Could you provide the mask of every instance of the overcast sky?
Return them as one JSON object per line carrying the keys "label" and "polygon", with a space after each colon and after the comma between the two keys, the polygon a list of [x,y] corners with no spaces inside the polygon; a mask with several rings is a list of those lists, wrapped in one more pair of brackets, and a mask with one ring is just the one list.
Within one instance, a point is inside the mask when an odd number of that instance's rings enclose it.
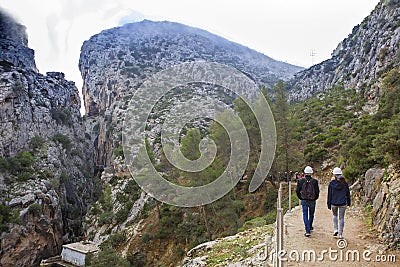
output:
{"label": "overcast sky", "polygon": [[[48,71],[60,71],[65,73],[67,79],[75,82],[80,91],[82,82],[78,68],[80,48],[83,42],[102,30],[117,26],[125,22],[138,21],[145,19],[175,21],[203,29],[244,45],[263,53],[275,59],[306,67],[329,58],[331,53],[342,39],[348,36],[354,26],[360,23],[375,7],[380,0],[192,0],[41,0],[0,0],[0,6],[16,17],[18,21],[27,27],[30,48],[34,49],[37,67],[42,74]],[[315,54],[314,58],[310,56],[312,50]]]}

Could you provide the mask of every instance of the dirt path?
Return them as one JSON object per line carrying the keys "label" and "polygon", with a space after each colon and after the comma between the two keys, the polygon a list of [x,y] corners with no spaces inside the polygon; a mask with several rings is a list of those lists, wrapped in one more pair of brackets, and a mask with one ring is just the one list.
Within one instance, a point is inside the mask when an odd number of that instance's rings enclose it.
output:
{"label": "dirt path", "polygon": [[[286,231],[285,236],[285,246],[284,248],[287,253],[284,258],[289,260],[282,266],[323,266],[327,267],[332,266],[352,266],[356,267],[371,266],[400,266],[400,254],[398,251],[394,252],[385,252],[380,255],[382,247],[376,238],[372,238],[373,234],[368,229],[365,223],[359,208],[355,207],[351,207],[346,211],[345,220],[345,226],[343,236],[345,240],[338,244],[338,239],[333,236],[333,228],[332,215],[331,211],[327,209],[326,203],[327,193],[327,186],[321,185],[321,193],[317,204],[314,222],[314,230],[309,238],[304,236],[305,231],[302,216],[301,207],[297,207],[289,214],[285,218]],[[315,259],[311,256],[311,261],[307,255],[311,255],[314,251],[316,256]],[[311,251],[311,253],[305,253],[306,250]],[[346,247],[342,248],[345,244],[343,243],[347,243]],[[359,254],[359,261],[357,256]]]}

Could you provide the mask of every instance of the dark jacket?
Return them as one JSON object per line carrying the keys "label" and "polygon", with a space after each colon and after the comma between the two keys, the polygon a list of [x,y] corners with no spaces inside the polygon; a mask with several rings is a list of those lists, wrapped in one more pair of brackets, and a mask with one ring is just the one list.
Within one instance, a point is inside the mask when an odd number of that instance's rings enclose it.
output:
{"label": "dark jacket", "polygon": [[328,209],[331,209],[331,205],[340,206],[350,206],[351,203],[349,186],[348,186],[347,182],[343,185],[339,182],[335,180],[331,180],[331,181],[328,188],[328,196],[327,201]]}
{"label": "dark jacket", "polygon": [[302,178],[297,182],[296,193],[297,197],[301,200],[302,200],[301,196],[301,192],[300,194],[303,185],[306,180],[306,179],[312,183],[314,187],[316,193],[316,197],[314,200],[314,201],[318,199],[319,197],[320,190],[319,189],[318,181],[310,176],[309,177],[308,175],[303,178]]}

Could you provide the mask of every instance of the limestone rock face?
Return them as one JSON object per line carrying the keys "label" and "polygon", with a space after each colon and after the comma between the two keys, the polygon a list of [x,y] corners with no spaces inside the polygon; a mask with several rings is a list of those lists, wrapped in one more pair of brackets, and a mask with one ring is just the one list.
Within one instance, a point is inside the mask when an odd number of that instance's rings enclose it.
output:
{"label": "limestone rock face", "polygon": [[[0,263],[4,266],[37,266],[42,258],[47,258],[59,253],[63,243],[62,233],[64,228],[62,211],[57,194],[53,189],[44,194],[40,191],[37,191],[37,195],[29,202],[24,205],[19,204],[12,207],[17,208],[22,208],[20,214],[19,225],[12,226],[8,232],[2,235],[0,242],[0,246],[2,253],[2,257]],[[34,211],[28,207],[34,203],[39,203],[40,210]]]}
{"label": "limestone rock face", "polygon": [[400,212],[399,208],[400,202],[400,171],[393,166],[389,166],[389,168],[385,170],[377,169],[370,169],[366,172],[365,177],[362,182],[363,186],[359,192],[355,192],[363,199],[365,205],[372,205],[372,222],[374,227],[385,242],[391,247],[395,247],[400,241],[400,219],[399,221]]}
{"label": "limestone rock face", "polygon": [[63,243],[74,241],[82,236],[81,219],[93,197],[93,189],[92,152],[85,137],[85,125],[79,111],[80,101],[77,88],[73,82],[66,81],[62,72],[50,72],[45,75],[38,73],[35,66],[33,50],[27,48],[27,37],[24,26],[19,25],[8,16],[0,12],[0,172],[0,266],[38,266],[40,259],[59,254]]}
{"label": "limestone rock face", "polygon": [[197,61],[212,61],[232,66],[247,74],[257,82],[272,86],[279,79],[287,79],[303,68],[274,60],[262,54],[248,48],[202,30],[177,23],[169,22],[154,22],[145,20],[141,22],[128,24],[121,27],[106,30],[92,37],[82,45],[79,65],[84,82],[83,92],[85,103],[86,111],[89,116],[96,116],[101,111],[107,110],[116,99],[121,99],[131,91],[137,88],[146,77],[168,67],[184,62]]}
{"label": "limestone rock face", "polygon": [[354,89],[364,94],[365,98],[369,100],[372,104],[376,101],[380,94],[379,89],[379,84],[382,74],[399,65],[400,59],[399,51],[400,31],[399,23],[400,3],[398,0],[381,1],[368,17],[366,17],[362,23],[354,27],[352,32],[347,38],[342,41],[332,53],[332,58],[313,66],[306,70],[297,73],[290,83],[290,97],[292,101],[299,101],[304,100],[322,91],[331,87],[335,84],[343,84],[346,89]]}
{"label": "limestone rock face", "polygon": [[378,189],[382,181],[382,179],[384,175],[384,171],[381,169],[371,168],[366,172],[365,177],[364,184],[365,202],[371,204],[372,202],[375,198],[377,193],[377,189]]}
{"label": "limestone rock face", "polygon": [[[123,26],[103,31],[84,42],[81,51],[79,66],[84,83],[83,88],[83,96],[87,115],[98,121],[92,123],[92,127],[98,123],[99,134],[95,134],[92,138],[95,142],[96,149],[95,161],[98,166],[112,166],[112,151],[116,146],[108,140],[121,125],[115,125],[115,120],[121,120],[123,110],[132,94],[150,76],[166,68],[185,62],[201,61],[216,62],[234,67],[241,71],[257,83],[266,85],[270,88],[280,79],[287,80],[303,68],[274,60],[262,54],[248,48],[202,30],[177,23],[166,22],[145,21],[128,24]],[[118,133],[116,135],[114,140],[118,140]],[[103,135],[108,132],[108,136]]]}
{"label": "limestone rock face", "polygon": [[30,70],[37,71],[36,65],[34,59],[34,51],[28,47],[28,39],[25,26],[18,23],[6,13],[0,9],[0,47],[1,45],[0,54],[0,61],[2,65],[7,66],[13,65],[14,66],[23,68],[26,70]]}

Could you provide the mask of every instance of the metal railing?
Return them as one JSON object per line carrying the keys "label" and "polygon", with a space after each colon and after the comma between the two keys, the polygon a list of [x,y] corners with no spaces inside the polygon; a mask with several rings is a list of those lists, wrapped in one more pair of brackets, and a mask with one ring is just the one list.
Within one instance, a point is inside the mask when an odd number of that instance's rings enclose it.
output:
{"label": "metal railing", "polygon": [[[279,186],[277,202],[277,206],[276,227],[276,255],[281,251],[283,250],[283,245],[284,225],[284,212],[282,206],[282,183],[280,183]],[[277,267],[282,267],[282,262],[279,256],[274,258],[277,260],[273,261],[276,263],[274,265]]]}
{"label": "metal railing", "polygon": [[277,201],[276,227],[276,238],[275,257],[273,257],[273,266],[278,267],[282,267],[283,265],[281,260],[280,257],[277,257],[278,253],[284,249],[284,217],[285,211],[282,203],[287,200],[288,200],[288,212],[291,212],[292,206],[292,185],[290,180],[288,183],[288,196],[284,197],[283,194],[283,185],[284,183],[279,182],[279,187]]}

